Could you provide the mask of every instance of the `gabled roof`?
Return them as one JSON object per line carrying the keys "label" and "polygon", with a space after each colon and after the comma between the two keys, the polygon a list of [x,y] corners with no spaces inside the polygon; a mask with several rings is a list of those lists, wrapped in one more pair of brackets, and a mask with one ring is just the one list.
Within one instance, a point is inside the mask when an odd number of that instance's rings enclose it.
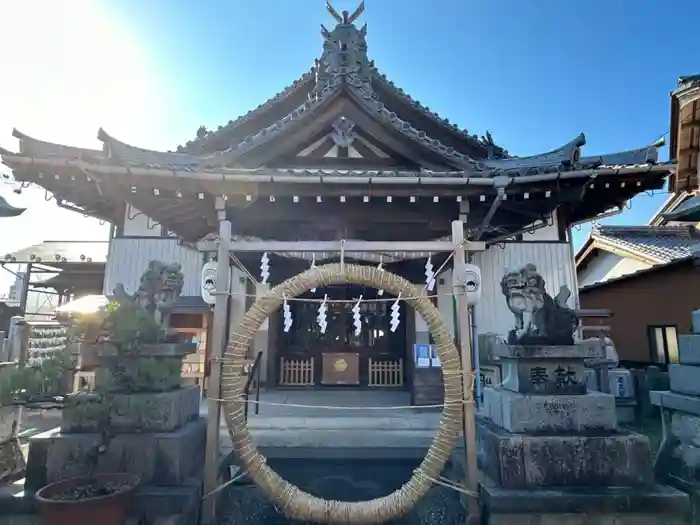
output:
{"label": "gabled roof", "polygon": [[585,264],[594,251],[599,250],[608,251],[639,260],[651,265],[664,265],[679,259],[690,257],[696,250],[700,249],[700,232],[693,226],[623,226],[607,225],[594,227],[587,241],[576,255],[576,264],[577,268]]}
{"label": "gabled roof", "polygon": [[[442,165],[423,166],[431,171],[464,171],[477,176],[509,175],[516,176],[568,171],[574,169],[655,164],[658,159],[658,149],[663,142],[623,152],[583,157],[580,149],[587,142],[583,133],[565,144],[546,153],[525,157],[510,157],[505,149],[496,145],[488,132],[481,138],[457,127],[405,93],[379,72],[367,55],[366,24],[359,29],[352,23],[364,10],[362,3],[355,13],[339,15],[331,6],[329,10],[338,23],[331,32],[322,26],[324,41],[323,52],[313,68],[290,86],[254,110],[214,132],[202,132],[200,138],[174,153],[149,150],[132,146],[118,140],[100,129],[97,137],[103,142],[102,151],[65,146],[36,140],[15,130],[14,136],[20,139],[20,155],[38,158],[55,157],[136,166],[193,171],[228,168],[258,168],[264,166],[266,155],[253,157],[255,150],[269,149],[270,144],[281,137],[298,135],[305,124],[318,120],[330,106],[340,115],[354,106],[359,117],[366,116],[379,123],[390,132],[404,137],[415,149],[442,160]],[[332,106],[340,97],[352,103]],[[3,149],[2,154],[7,156],[12,154]]]}
{"label": "gabled roof", "polygon": [[[623,152],[582,157],[581,150],[587,140],[583,134],[544,154],[515,158],[495,143],[488,132],[481,138],[455,126],[403,92],[381,74],[367,56],[366,25],[359,28],[353,23],[362,10],[362,5],[352,14],[330,11],[338,24],[331,30],[322,27],[323,51],[312,69],[286,89],[251,112],[211,133],[200,129],[199,138],[176,152],[155,151],[132,146],[99,129],[102,149],[78,148],[40,141],[15,130],[20,145],[18,153],[0,149],[1,160],[15,172],[16,181],[34,183],[55,194],[58,203],[110,221],[123,220],[125,200],[160,223],[172,223],[175,233],[193,241],[216,227],[213,196],[245,197],[247,203],[259,189],[272,197],[280,184],[290,192],[303,183],[305,191],[344,192],[346,184],[363,193],[371,187],[385,192],[401,190],[406,198],[416,189],[460,198],[474,196],[486,206],[501,193],[512,203],[517,196],[527,199],[540,194],[556,207],[566,203],[569,222],[594,217],[613,206],[618,206],[642,191],[660,188],[673,165],[658,162],[659,142]],[[350,158],[349,147],[343,147],[343,155],[322,164],[315,154],[300,161],[301,153],[320,138],[325,146],[329,137],[336,143],[353,138],[334,128],[333,124],[343,118],[353,121],[361,139],[370,136],[386,162],[369,158]],[[552,212],[546,205],[537,207],[536,214]],[[492,209],[508,207],[499,199]],[[519,224],[525,215],[519,215],[511,222]]]}

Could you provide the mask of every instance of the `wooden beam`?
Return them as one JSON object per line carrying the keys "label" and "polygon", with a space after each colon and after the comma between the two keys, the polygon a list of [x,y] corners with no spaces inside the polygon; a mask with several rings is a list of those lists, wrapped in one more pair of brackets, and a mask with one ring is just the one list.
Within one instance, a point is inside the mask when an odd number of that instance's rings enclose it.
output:
{"label": "wooden beam", "polygon": [[[465,463],[465,486],[471,493],[468,497],[468,524],[474,524],[481,523],[481,510],[478,497],[478,480],[475,405],[473,386],[475,382],[472,349],[472,337],[469,316],[469,307],[466,297],[466,286],[462,283],[460,287],[461,294],[455,296],[458,303],[458,317],[460,350],[463,379],[463,428]],[[464,221],[458,220],[452,222],[452,242],[455,250],[453,276],[455,283],[460,283],[459,275],[464,274],[466,267],[466,258],[464,246]]]}
{"label": "wooden beam", "polygon": [[[280,241],[270,240],[248,241],[232,241],[229,245],[229,251],[234,252],[266,252],[270,253],[285,252],[381,252],[451,252],[454,248],[452,241],[422,241],[414,242],[392,241],[369,241],[355,240],[333,241]],[[203,241],[196,244],[199,252],[213,252],[219,249],[219,241]],[[467,242],[463,247],[472,252],[485,250],[485,242]]]}
{"label": "wooden beam", "polygon": [[[394,224],[409,223],[433,223],[440,227],[449,226],[448,212],[458,210],[458,203],[452,200],[435,203],[427,200],[405,206],[400,203],[389,204],[379,199],[367,203],[354,201],[343,203],[326,200],[321,203],[312,198],[299,198],[297,203],[280,201],[269,204],[262,199],[245,208],[230,208],[229,210],[237,215],[235,225],[242,224],[280,221],[286,223],[314,223],[323,224],[334,219],[340,223],[355,224],[361,223],[371,225],[382,223]],[[533,218],[539,218],[542,214],[533,212]]]}

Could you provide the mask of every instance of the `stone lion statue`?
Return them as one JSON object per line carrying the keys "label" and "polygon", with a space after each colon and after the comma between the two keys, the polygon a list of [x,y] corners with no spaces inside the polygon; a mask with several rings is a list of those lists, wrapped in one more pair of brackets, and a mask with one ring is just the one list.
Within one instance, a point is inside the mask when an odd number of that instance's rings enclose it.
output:
{"label": "stone lion statue", "polygon": [[135,294],[131,295],[126,292],[122,284],[118,284],[114,291],[117,300],[129,302],[144,309],[165,332],[168,328],[170,310],[181,294],[184,283],[184,276],[181,270],[181,265],[176,263],[167,264],[160,261],[151,261],[146,271],[142,274],[139,287]]}
{"label": "stone lion statue", "polygon": [[578,327],[579,321],[574,311],[567,307],[566,303],[571,295],[570,290],[565,286],[561,287],[558,295],[554,298],[547,294],[545,281],[539,273],[536,266],[530,263],[519,269],[506,271],[501,281],[501,289],[509,309],[515,315],[515,328],[508,333],[508,344],[531,345],[573,345],[573,334]]}

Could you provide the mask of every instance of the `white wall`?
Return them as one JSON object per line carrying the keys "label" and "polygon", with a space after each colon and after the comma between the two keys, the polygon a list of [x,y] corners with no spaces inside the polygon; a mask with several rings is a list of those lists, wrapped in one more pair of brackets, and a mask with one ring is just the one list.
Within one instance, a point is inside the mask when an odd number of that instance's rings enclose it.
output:
{"label": "white wall", "polygon": [[124,218],[123,236],[129,236],[152,237],[160,237],[162,229],[160,224],[151,219],[127,202]]}
{"label": "white wall", "polygon": [[528,263],[535,264],[546,283],[547,292],[552,296],[556,295],[561,285],[567,285],[572,294],[567,306],[578,308],[578,297],[574,264],[569,243],[563,242],[505,242],[504,248],[493,246],[483,253],[475,254],[473,262],[480,267],[482,274],[483,295],[475,309],[476,329],[478,333],[495,333],[505,337],[514,324],[513,314],[509,311],[501,291],[500,282],[506,268],[518,268]]}
{"label": "white wall", "polygon": [[559,241],[559,229],[556,214],[549,217],[553,224],[537,230],[536,230],[531,233],[527,233],[523,234],[523,241],[527,242],[542,241]]}
{"label": "white wall", "polygon": [[181,263],[184,276],[183,296],[200,296],[201,267],[203,263],[202,255],[195,249],[178,244],[178,240],[174,238],[115,238],[110,241],[110,249],[106,265],[103,291],[104,295],[111,295],[117,284],[122,283],[128,293],[134,293],[138,288],[141,276],[152,260],[157,260],[167,263]]}
{"label": "white wall", "polygon": [[580,287],[602,282],[652,267],[648,264],[631,258],[626,258],[610,252],[600,250],[598,254],[578,275],[578,283]]}

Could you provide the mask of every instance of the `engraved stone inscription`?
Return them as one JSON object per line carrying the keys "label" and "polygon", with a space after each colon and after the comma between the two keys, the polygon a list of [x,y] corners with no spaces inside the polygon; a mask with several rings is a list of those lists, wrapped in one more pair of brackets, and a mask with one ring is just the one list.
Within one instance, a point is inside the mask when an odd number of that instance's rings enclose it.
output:
{"label": "engraved stone inscription", "polygon": [[555,384],[558,389],[564,388],[568,385],[577,385],[580,383],[580,379],[577,376],[577,371],[570,366],[565,367],[559,366],[554,371],[555,380]]}
{"label": "engraved stone inscription", "polygon": [[585,370],[582,360],[545,360],[539,359],[525,360],[520,359],[516,360],[505,360],[502,365],[503,387],[516,392],[534,394],[582,394],[587,391],[585,381]]}

